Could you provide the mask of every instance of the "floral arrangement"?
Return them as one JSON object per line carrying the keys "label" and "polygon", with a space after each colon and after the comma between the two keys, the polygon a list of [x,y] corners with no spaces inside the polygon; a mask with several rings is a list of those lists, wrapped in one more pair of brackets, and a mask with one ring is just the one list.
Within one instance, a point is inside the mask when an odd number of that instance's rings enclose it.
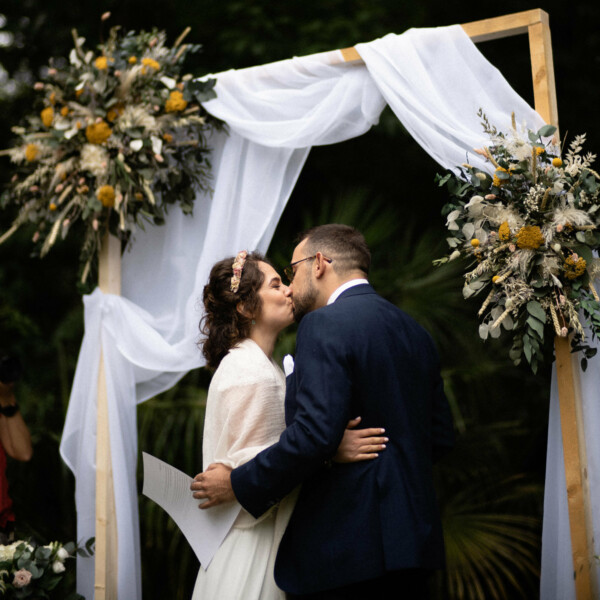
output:
{"label": "floral arrangement", "polygon": [[436,178],[440,186],[446,186],[452,200],[442,208],[450,235],[447,240],[451,250],[449,256],[433,262],[438,265],[462,256],[470,261],[464,279],[464,298],[485,295],[478,312],[480,320],[479,335],[483,339],[500,337],[502,329],[512,332],[511,359],[518,365],[524,356],[534,372],[550,350],[549,341],[555,336],[566,337],[571,334],[571,351],[583,351],[582,369],[597,351],[588,344],[584,324],[593,337],[600,334],[600,301],[593,282],[600,272],[600,260],[596,258],[600,243],[600,175],[591,168],[595,154],[581,155],[586,135],[576,136],[561,159],[554,128],[548,125],[535,132],[517,126],[513,115],[510,133],[499,132],[480,109],[479,114],[485,132],[491,140],[488,146],[476,150],[491,166],[490,173],[467,164]]}
{"label": "floral arrangement", "polygon": [[[93,539],[86,544],[86,549],[78,548],[71,542],[63,545],[57,541],[41,547],[25,541],[17,541],[9,545],[0,545],[0,594],[1,598],[14,599],[29,598],[36,599],[52,597],[51,593],[61,581],[66,571],[66,561],[74,557],[76,552],[86,556],[91,556]],[[73,594],[69,597],[74,600],[83,597],[77,594]]]}
{"label": "floral arrangement", "polygon": [[179,203],[184,213],[192,213],[195,191],[210,189],[210,167],[206,142],[207,130],[218,123],[203,110],[201,103],[213,97],[215,80],[197,81],[188,74],[181,76],[182,64],[188,54],[199,50],[200,46],[182,44],[185,31],[171,48],[167,47],[165,33],[157,31],[120,34],[119,27],[111,29],[109,39],[94,51],[84,49],[85,40],[73,32],[74,46],[66,62],[51,61],[46,80],[35,83],[34,88],[40,95],[38,111],[29,117],[27,125],[12,128],[18,139],[14,148],[4,151],[18,168],[0,203],[3,207],[16,206],[18,214],[11,227],[0,238],[0,244],[23,225],[34,224],[33,241],[40,256],[44,255],[79,222],[84,231],[81,251],[82,283],[86,281],[104,233],[108,230],[126,243],[134,232],[146,222],[163,224],[168,204]]}

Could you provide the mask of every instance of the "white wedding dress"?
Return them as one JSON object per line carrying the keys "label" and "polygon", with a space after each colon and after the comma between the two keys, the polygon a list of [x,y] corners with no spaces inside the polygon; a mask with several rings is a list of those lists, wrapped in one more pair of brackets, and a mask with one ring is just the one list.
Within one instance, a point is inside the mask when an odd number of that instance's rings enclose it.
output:
{"label": "white wedding dress", "polygon": [[[285,427],[284,411],[285,375],[273,360],[268,358],[255,342],[247,338],[228,353],[215,372],[209,388],[203,436],[203,469],[216,462],[235,468],[251,459],[262,450],[276,442]],[[274,563],[277,549],[293,508],[296,494],[291,494],[257,520],[243,509],[206,571],[201,566],[191,600],[285,600],[285,594],[275,584],[273,575]]]}

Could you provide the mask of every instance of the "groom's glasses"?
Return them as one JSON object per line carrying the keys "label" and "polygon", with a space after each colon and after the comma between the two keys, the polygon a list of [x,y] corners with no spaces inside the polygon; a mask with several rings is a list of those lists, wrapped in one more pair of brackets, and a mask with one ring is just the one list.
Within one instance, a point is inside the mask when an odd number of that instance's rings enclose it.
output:
{"label": "groom's glasses", "polygon": [[[315,259],[316,255],[304,258],[289,264],[289,265],[284,268],[284,272],[290,283],[292,283],[295,275],[294,267],[299,264],[305,261]],[[324,256],[322,257],[326,262],[331,263],[333,259],[328,258]]]}

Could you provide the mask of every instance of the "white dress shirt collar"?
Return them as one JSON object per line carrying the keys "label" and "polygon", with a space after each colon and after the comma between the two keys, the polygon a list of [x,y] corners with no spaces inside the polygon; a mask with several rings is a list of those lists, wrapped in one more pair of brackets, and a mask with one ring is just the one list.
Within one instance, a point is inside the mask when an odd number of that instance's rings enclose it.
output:
{"label": "white dress shirt collar", "polygon": [[368,284],[368,280],[363,278],[356,279],[350,280],[339,286],[332,294],[329,298],[327,303],[328,305],[334,303],[341,294],[348,289],[355,286],[363,284]]}

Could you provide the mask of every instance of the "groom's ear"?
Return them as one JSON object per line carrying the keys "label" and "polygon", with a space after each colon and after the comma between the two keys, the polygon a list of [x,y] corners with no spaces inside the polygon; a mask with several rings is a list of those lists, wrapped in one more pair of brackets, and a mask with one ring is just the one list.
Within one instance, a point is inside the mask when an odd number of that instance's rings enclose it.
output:
{"label": "groom's ear", "polygon": [[327,261],[325,261],[322,253],[317,251],[315,258],[314,269],[315,267],[315,276],[318,280],[325,274],[327,265]]}

